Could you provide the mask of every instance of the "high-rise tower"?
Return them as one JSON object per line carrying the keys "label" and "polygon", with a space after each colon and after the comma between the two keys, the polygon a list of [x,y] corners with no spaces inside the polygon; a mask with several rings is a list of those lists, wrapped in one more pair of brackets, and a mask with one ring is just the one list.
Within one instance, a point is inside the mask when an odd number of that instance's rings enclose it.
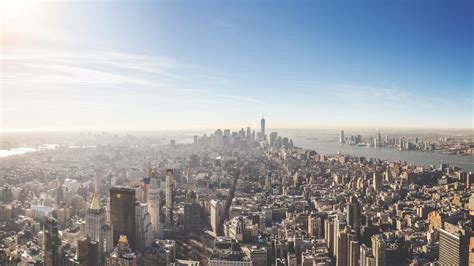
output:
{"label": "high-rise tower", "polygon": [[373,255],[375,259],[375,266],[382,266],[386,265],[386,245],[384,240],[381,234],[377,235],[373,235],[371,238],[372,244],[372,249]]}
{"label": "high-rise tower", "polygon": [[167,169],[166,174],[166,224],[169,225],[173,225],[173,217],[174,197],[174,180],[173,169]]}
{"label": "high-rise tower", "polygon": [[348,225],[350,225],[353,230],[359,234],[360,228],[360,211],[361,213],[360,205],[356,197],[355,196],[351,196],[346,206],[346,213],[347,217],[346,218]]}
{"label": "high-rise tower", "polygon": [[340,133],[340,143],[342,144],[346,143],[345,142],[344,130],[341,130]]}
{"label": "high-rise tower", "polygon": [[150,182],[147,195],[148,210],[150,214],[150,218],[152,225],[153,230],[156,238],[161,238],[162,234],[160,233],[162,228],[160,222],[160,212],[161,208],[160,203],[160,194],[159,183],[155,169],[151,170],[150,168],[149,174]]}
{"label": "high-rise tower", "polygon": [[129,240],[131,248],[135,250],[136,248],[135,242],[136,238],[136,233],[135,200],[135,190],[130,188],[118,187],[112,187],[110,190],[110,220],[113,227],[113,235],[114,243],[116,243],[121,235],[125,235]]}
{"label": "high-rise tower", "polygon": [[261,132],[262,140],[265,140],[266,139],[265,134],[265,120],[262,114],[262,118],[260,122],[261,126]]}
{"label": "high-rise tower", "polygon": [[465,230],[457,226],[445,223],[445,229],[440,229],[439,254],[439,259],[440,265],[468,265],[469,249],[469,241]]}
{"label": "high-rise tower", "polygon": [[373,175],[372,183],[374,190],[378,193],[382,190],[383,186],[382,181],[383,177],[381,173],[379,172],[375,172]]}
{"label": "high-rise tower", "polygon": [[59,265],[60,261],[59,248],[61,244],[61,240],[59,236],[59,224],[55,219],[50,217],[44,222],[43,229],[43,260],[45,266],[50,266]]}
{"label": "high-rise tower", "polygon": [[103,259],[102,255],[111,250],[107,250],[106,246],[113,247],[112,238],[112,233],[111,228],[109,224],[107,224],[107,217],[105,208],[101,205],[100,198],[100,184],[99,177],[96,173],[95,180],[95,191],[90,205],[86,213],[86,234],[93,240],[99,243],[98,248],[99,248],[98,253],[99,257],[98,260],[102,263]]}

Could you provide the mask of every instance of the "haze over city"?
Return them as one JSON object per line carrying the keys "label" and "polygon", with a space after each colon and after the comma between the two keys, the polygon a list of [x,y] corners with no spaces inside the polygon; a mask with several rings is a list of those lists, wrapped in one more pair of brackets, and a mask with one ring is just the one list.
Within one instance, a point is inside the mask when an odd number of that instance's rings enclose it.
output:
{"label": "haze over city", "polygon": [[3,131],[58,130],[149,130],[236,128],[248,121],[257,121],[263,113],[272,119],[272,128],[368,127],[373,128],[473,128],[473,38],[472,1],[397,1],[380,3],[370,2],[359,3],[344,1],[298,1],[297,5],[289,1],[266,1],[258,3],[243,1],[190,1],[185,4],[162,1],[21,1],[2,1],[1,36],[1,127]]}

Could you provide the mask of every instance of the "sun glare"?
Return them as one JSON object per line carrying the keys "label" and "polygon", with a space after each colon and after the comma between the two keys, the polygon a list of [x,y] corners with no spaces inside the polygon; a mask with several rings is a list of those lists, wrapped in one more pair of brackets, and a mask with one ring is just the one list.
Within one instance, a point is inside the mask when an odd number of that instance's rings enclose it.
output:
{"label": "sun glare", "polygon": [[31,8],[33,3],[33,0],[3,0],[1,1],[0,10],[0,14],[1,20],[0,20],[2,24],[11,22],[15,23],[20,19],[24,19],[24,17]]}

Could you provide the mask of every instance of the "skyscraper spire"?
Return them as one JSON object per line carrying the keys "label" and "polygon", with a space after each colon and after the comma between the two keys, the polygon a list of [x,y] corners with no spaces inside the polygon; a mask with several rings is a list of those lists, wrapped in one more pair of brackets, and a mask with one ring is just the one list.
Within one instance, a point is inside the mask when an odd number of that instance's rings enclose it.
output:
{"label": "skyscraper spire", "polygon": [[100,185],[99,176],[96,171],[95,178],[95,189],[91,203],[90,208],[90,209],[95,210],[99,210],[101,209],[100,198]]}

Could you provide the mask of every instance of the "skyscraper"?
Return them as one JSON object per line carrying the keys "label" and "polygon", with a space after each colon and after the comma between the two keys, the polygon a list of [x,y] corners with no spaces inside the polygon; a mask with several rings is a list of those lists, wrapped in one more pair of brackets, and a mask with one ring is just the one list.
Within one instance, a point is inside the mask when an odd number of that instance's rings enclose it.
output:
{"label": "skyscraper", "polygon": [[336,257],[340,255],[338,254],[340,242],[339,244],[339,238],[340,232],[343,232],[346,228],[347,222],[344,215],[338,213],[335,218],[334,221],[334,237],[333,235],[334,243],[333,241],[334,245],[333,250],[334,250],[334,254]]}
{"label": "skyscraper", "polygon": [[383,186],[382,181],[383,177],[381,173],[377,172],[373,174],[373,178],[372,183],[374,189],[378,194],[381,191]]}
{"label": "skyscraper", "polygon": [[200,230],[200,216],[201,210],[200,206],[197,202],[196,195],[193,190],[192,192],[188,192],[186,202],[184,206],[184,229],[186,233],[196,232]]}
{"label": "skyscraper", "polygon": [[324,221],[325,227],[325,236],[326,244],[328,248],[330,254],[333,256],[335,255],[334,252],[334,231],[335,225],[334,218],[332,217],[330,217]]}
{"label": "skyscraper", "polygon": [[373,235],[371,238],[373,255],[375,259],[375,266],[385,266],[386,264],[386,258],[385,254],[386,250],[386,245],[384,240],[381,234],[377,235]]}
{"label": "skyscraper", "polygon": [[100,199],[100,184],[99,177],[96,173],[95,180],[95,191],[90,205],[86,213],[86,234],[94,241],[98,242],[98,253],[96,252],[99,256],[98,260],[102,262],[102,255],[106,252],[105,247],[112,243],[107,243],[107,241],[111,241],[111,235],[112,233],[107,223],[106,210],[101,204]]}
{"label": "skyscraper", "polygon": [[218,232],[218,228],[220,223],[221,215],[221,211],[222,205],[221,201],[217,199],[217,200],[212,199],[209,203],[210,203],[210,224],[213,231],[213,232],[217,234]]}
{"label": "skyscraper", "polygon": [[466,266],[468,265],[469,247],[468,238],[464,229],[458,227],[445,222],[445,229],[440,229],[439,252],[439,261],[440,265],[455,265]]}
{"label": "skyscraper", "polygon": [[135,251],[140,252],[144,251],[146,247],[150,246],[154,238],[153,227],[150,220],[150,215],[148,211],[148,207],[146,203],[138,202],[135,206],[136,224],[136,247]]}
{"label": "skyscraper", "polygon": [[358,201],[356,197],[352,196],[351,195],[349,202],[346,206],[347,215],[346,219],[349,226],[350,225],[353,230],[359,235],[360,227],[360,206]]}
{"label": "skyscraper", "polygon": [[358,265],[362,266],[366,266],[375,265],[375,258],[374,258],[372,253],[372,249],[367,247],[364,243],[360,246],[360,250],[359,252],[360,258],[359,263]]}
{"label": "skyscraper", "polygon": [[135,190],[130,188],[118,187],[112,187],[110,190],[110,217],[111,223],[113,227],[113,234],[114,244],[118,241],[121,235],[125,235],[130,243],[130,247],[135,250],[136,246],[135,243],[136,237],[135,204]]}
{"label": "skyscraper", "polygon": [[160,222],[160,213],[161,209],[160,200],[160,196],[159,181],[156,174],[155,170],[150,169],[149,174],[150,182],[147,195],[148,210],[150,215],[150,219],[152,224],[152,228],[154,232],[155,238],[162,238],[161,228],[162,229]]}
{"label": "skyscraper", "polygon": [[174,182],[173,169],[167,169],[166,174],[166,224],[170,226],[171,225],[173,225],[173,217],[174,197]]}
{"label": "skyscraper", "polygon": [[351,230],[350,226],[346,226],[344,230],[339,233],[338,237],[338,241],[337,256],[336,265],[341,266],[355,265],[350,263],[358,261],[359,248],[355,231]]}
{"label": "skyscraper", "polygon": [[352,238],[349,242],[349,258],[348,263],[349,261],[349,266],[357,266],[361,264],[359,264],[360,258],[360,244],[358,240],[356,240],[357,236],[356,237],[355,231],[353,235],[352,234]]}
{"label": "skyscraper", "polygon": [[99,243],[91,238],[89,235],[85,235],[80,238],[77,242],[76,256],[75,261],[78,265],[103,265],[103,263],[98,261],[100,257],[98,253],[99,247]]}
{"label": "skyscraper", "polygon": [[61,240],[59,236],[59,225],[56,219],[50,217],[43,223],[43,260],[45,266],[52,266],[59,265],[60,261],[59,248],[61,244]]}
{"label": "skyscraper", "polygon": [[262,118],[260,122],[261,122],[261,134],[262,140],[265,140],[266,139],[265,130],[265,120],[263,116],[262,117]]}
{"label": "skyscraper", "polygon": [[341,130],[340,133],[340,142],[341,144],[345,143],[344,130]]}

